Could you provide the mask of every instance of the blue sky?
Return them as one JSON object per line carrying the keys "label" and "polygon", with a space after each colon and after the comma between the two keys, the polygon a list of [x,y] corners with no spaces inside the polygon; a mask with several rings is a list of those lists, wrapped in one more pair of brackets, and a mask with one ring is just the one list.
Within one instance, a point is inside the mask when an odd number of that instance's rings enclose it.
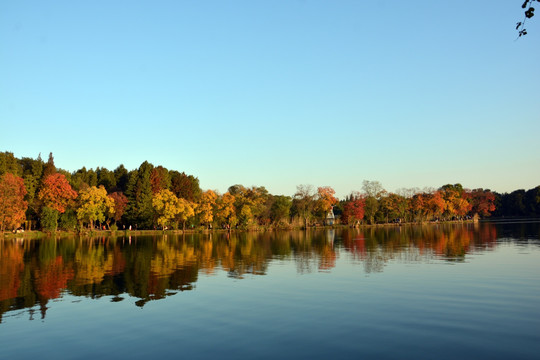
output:
{"label": "blue sky", "polygon": [[313,1],[6,1],[0,3],[0,151],[11,151],[18,157],[46,157],[52,151],[57,166],[72,171],[103,166],[112,170],[121,164],[132,170],[145,161],[198,176],[202,188],[224,191],[232,184],[265,186],[271,193],[293,195],[297,185],[332,186],[340,197],[360,189],[363,179],[380,181],[388,191],[412,187],[434,187],[459,182],[467,188],[481,187],[503,192],[540,185],[540,103],[537,91],[540,79],[540,20],[535,17],[528,24],[528,35],[516,41],[515,23],[522,20],[521,1]]}

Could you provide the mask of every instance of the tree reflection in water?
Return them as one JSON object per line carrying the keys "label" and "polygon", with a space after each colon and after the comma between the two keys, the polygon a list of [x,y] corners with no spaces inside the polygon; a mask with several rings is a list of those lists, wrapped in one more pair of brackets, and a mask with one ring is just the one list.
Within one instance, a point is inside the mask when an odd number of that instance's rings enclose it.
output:
{"label": "tree reflection in water", "polygon": [[413,262],[441,259],[460,262],[472,251],[484,251],[496,247],[497,227],[492,224],[461,224],[453,225],[409,226],[359,229],[249,233],[227,233],[123,237],[46,238],[39,240],[4,240],[0,245],[0,317],[8,311],[29,308],[32,316],[34,307],[39,307],[42,319],[46,316],[47,303],[66,294],[94,298],[111,295],[113,302],[123,301],[125,294],[139,299],[135,304],[142,307],[150,300],[161,299],[181,291],[193,290],[200,274],[211,276],[224,272],[230,277],[241,279],[247,275],[265,275],[272,261],[295,262],[298,274],[332,270],[340,256],[347,256],[363,265],[365,272],[381,272],[389,260]]}

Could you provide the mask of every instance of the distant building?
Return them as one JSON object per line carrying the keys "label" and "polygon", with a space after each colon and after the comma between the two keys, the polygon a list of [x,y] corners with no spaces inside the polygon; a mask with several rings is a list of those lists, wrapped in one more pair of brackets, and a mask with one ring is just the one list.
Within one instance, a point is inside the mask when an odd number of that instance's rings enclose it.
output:
{"label": "distant building", "polygon": [[333,212],[333,206],[328,213],[325,220],[325,224],[330,226],[334,225],[335,221],[335,216]]}

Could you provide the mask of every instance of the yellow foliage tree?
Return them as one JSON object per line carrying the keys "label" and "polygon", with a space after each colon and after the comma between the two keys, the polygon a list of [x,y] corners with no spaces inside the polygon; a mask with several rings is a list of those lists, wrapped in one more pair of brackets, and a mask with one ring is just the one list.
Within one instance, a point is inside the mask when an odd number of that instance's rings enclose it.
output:
{"label": "yellow foliage tree", "polygon": [[213,222],[214,216],[214,209],[216,204],[217,196],[212,190],[206,190],[202,195],[197,209],[197,213],[200,217],[200,221],[205,224],[209,224]]}
{"label": "yellow foliage tree", "polygon": [[93,186],[79,192],[79,206],[77,210],[77,217],[79,221],[89,223],[91,228],[94,229],[94,221],[103,222],[113,216],[115,207],[114,200],[109,197],[106,190],[103,186],[95,187],[97,186]]}
{"label": "yellow foliage tree", "polygon": [[182,222],[183,226],[183,230],[185,230],[185,225],[186,221],[193,217],[194,217],[197,204],[194,203],[187,200],[183,198],[179,198],[180,211],[177,216],[178,219]]}
{"label": "yellow foliage tree", "polygon": [[241,185],[234,185],[229,188],[229,192],[235,197],[234,205],[238,222],[242,226],[246,228],[257,223],[263,216],[266,209],[266,202],[269,196],[267,190],[263,187],[254,187],[247,188]]}
{"label": "yellow foliage tree", "polygon": [[169,190],[165,189],[160,191],[154,196],[152,200],[152,204],[155,210],[158,215],[158,224],[165,228],[174,218],[184,210],[184,202],[179,199],[176,195]]}
{"label": "yellow foliage tree", "polygon": [[235,225],[237,221],[236,216],[236,210],[234,204],[236,199],[235,196],[227,192],[220,197],[217,201],[217,207],[216,216],[228,225],[229,227]]}

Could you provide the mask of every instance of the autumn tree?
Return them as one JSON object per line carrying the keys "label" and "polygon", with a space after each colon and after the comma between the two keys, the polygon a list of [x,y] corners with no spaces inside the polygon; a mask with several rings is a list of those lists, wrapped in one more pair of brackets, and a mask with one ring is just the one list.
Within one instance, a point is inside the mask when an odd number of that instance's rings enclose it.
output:
{"label": "autumn tree", "polygon": [[249,221],[244,224],[252,223],[256,225],[268,224],[267,207],[269,202],[270,196],[267,190],[264,186],[253,186],[248,189],[245,199],[245,204],[248,204],[251,211],[253,217]]}
{"label": "autumn tree", "polygon": [[400,222],[404,221],[407,217],[409,208],[409,203],[408,199],[401,195],[394,193],[388,193],[385,189],[379,193],[379,205],[376,217],[377,221],[389,223],[395,221]]}
{"label": "autumn tree", "polygon": [[453,185],[449,184],[442,186],[439,190],[445,202],[445,214],[447,218],[458,217],[462,217],[466,215],[469,211],[471,207],[468,201],[467,201],[465,192],[461,184],[458,183]]}
{"label": "autumn tree", "polygon": [[[94,230],[94,222],[98,220],[101,224],[113,216],[115,207],[113,199],[107,195],[106,189],[102,186],[97,187],[93,186],[81,191],[79,195],[79,205],[77,211],[77,217],[80,222],[86,222],[90,224],[90,228]],[[108,221],[107,226],[108,228]]]}
{"label": "autumn tree", "polygon": [[265,187],[256,187],[254,186],[247,188],[241,185],[234,185],[228,188],[229,193],[235,197],[234,205],[236,210],[236,216],[240,225],[246,228],[258,223],[261,223],[266,207],[266,203],[269,196]]}
{"label": "autumn tree", "polygon": [[197,204],[183,198],[179,198],[179,206],[180,210],[175,219],[179,220],[182,224],[182,229],[185,230],[186,224],[187,221],[195,216],[195,211],[197,207]]}
{"label": "autumn tree", "polygon": [[169,190],[163,189],[153,196],[152,204],[158,217],[157,220],[158,224],[164,229],[181,211],[184,204],[181,204],[178,198]]}
{"label": "autumn tree", "polygon": [[364,217],[364,208],[365,202],[363,198],[358,194],[351,194],[350,200],[346,201],[343,207],[343,213],[341,218],[343,223],[352,225],[357,226]]}
{"label": "autumn tree", "polygon": [[24,199],[26,192],[23,179],[10,173],[6,173],[0,177],[0,232],[4,232],[6,228],[15,229],[25,220],[25,214],[28,204]]}
{"label": "autumn tree", "polygon": [[191,175],[187,175],[183,172],[181,173],[177,171],[171,170],[169,173],[171,185],[170,184],[170,189],[177,197],[186,199],[191,202],[198,202],[202,194],[199,184],[199,180],[195,177]]}
{"label": "autumn tree", "polygon": [[169,189],[171,182],[169,171],[165,168],[161,166],[156,166],[158,167],[153,168],[150,175],[150,180],[152,191],[154,195],[158,193],[162,190]]}
{"label": "autumn tree", "polygon": [[331,211],[333,207],[339,200],[335,197],[335,190],[328,186],[318,187],[317,192],[316,208],[322,217],[324,217]]}
{"label": "autumn tree", "polygon": [[425,209],[426,199],[423,193],[418,193],[413,195],[410,202],[410,207],[412,214],[412,218],[416,221],[423,221]]}
{"label": "autumn tree", "polygon": [[481,216],[486,217],[490,216],[495,209],[495,195],[489,190],[485,190],[480,188],[471,191],[468,195],[469,200],[471,204],[471,214],[477,214]]}
{"label": "autumn tree", "polygon": [[211,190],[206,190],[208,191],[203,192],[198,205],[197,209],[197,213],[199,217],[200,222],[209,226],[213,222],[214,218],[214,209],[216,204],[217,196],[215,192]]}
{"label": "autumn tree", "polygon": [[431,216],[436,218],[440,218],[444,212],[446,204],[441,191],[436,191],[431,194],[430,195],[427,200],[426,207],[428,210]]}
{"label": "autumn tree", "polygon": [[116,222],[120,221],[125,212],[127,206],[128,200],[126,196],[120,191],[117,191],[112,193],[108,195],[114,202],[114,216],[113,218],[115,222]]}
{"label": "autumn tree", "polygon": [[77,192],[73,190],[66,178],[64,174],[55,173],[44,178],[41,188],[38,194],[38,198],[44,203],[42,204],[62,214],[66,209],[66,207],[70,205],[77,196]]}
{"label": "autumn tree", "polygon": [[216,204],[216,217],[230,228],[230,227],[235,225],[237,221],[235,203],[236,199],[235,196],[228,192],[218,197]]}

